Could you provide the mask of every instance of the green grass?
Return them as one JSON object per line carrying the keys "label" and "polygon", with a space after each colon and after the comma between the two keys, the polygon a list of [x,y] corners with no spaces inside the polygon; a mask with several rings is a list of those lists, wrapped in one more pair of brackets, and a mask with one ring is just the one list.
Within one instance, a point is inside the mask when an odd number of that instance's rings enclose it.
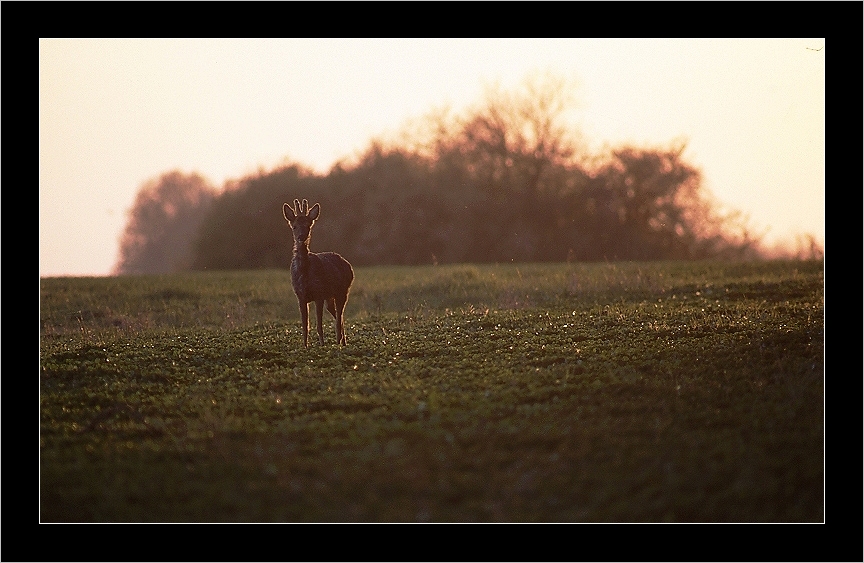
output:
{"label": "green grass", "polygon": [[765,262],[761,263],[640,263],[358,268],[347,312],[348,347],[336,347],[332,319],[326,314],[325,345],[303,349],[296,303],[287,271],[231,272],[109,278],[49,278],[40,280],[40,521],[547,522],[820,522],[824,520],[824,282],[821,262]]}

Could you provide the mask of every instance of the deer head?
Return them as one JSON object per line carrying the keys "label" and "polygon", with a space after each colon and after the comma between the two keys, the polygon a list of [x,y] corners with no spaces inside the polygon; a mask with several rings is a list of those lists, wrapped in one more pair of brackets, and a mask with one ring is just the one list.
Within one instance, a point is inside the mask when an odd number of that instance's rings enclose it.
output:
{"label": "deer head", "polygon": [[317,202],[310,210],[307,199],[300,201],[295,198],[293,207],[286,203],[283,204],[283,215],[291,228],[296,243],[308,243],[311,235],[311,229],[320,212],[320,206]]}

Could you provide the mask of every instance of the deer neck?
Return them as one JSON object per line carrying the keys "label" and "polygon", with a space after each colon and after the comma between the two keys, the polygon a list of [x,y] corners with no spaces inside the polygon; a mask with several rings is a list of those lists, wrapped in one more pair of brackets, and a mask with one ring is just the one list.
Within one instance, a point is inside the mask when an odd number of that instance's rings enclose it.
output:
{"label": "deer neck", "polygon": [[308,301],[309,291],[309,245],[308,241],[295,242],[291,264],[291,273],[292,283],[295,293],[302,304]]}
{"label": "deer neck", "polygon": [[306,261],[310,253],[309,248],[309,240],[299,241],[295,242],[293,249],[293,257],[299,260]]}
{"label": "deer neck", "polygon": [[292,265],[292,269],[295,273],[295,275],[304,276],[308,274],[309,260],[309,240],[295,242],[293,249]]}

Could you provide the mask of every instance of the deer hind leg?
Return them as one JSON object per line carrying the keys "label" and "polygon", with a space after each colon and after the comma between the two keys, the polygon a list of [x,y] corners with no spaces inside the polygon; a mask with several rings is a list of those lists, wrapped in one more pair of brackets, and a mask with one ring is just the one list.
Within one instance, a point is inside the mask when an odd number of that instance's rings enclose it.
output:
{"label": "deer hind leg", "polygon": [[308,307],[308,303],[301,303],[299,307],[301,315],[301,323],[303,338],[304,347],[308,348],[308,339],[309,321],[308,317],[309,313]]}
{"label": "deer hind leg", "polygon": [[322,346],[324,343],[322,315],[323,316],[324,301],[322,300],[315,301],[316,307],[317,327],[317,331],[319,339],[319,342]]}
{"label": "deer hind leg", "polygon": [[340,345],[347,345],[347,340],[344,329],[344,310],[347,303],[347,295],[346,298],[334,299],[335,312],[334,316],[336,320],[336,324],[337,338]]}
{"label": "deer hind leg", "polygon": [[336,298],[331,298],[326,301],[327,308],[328,310],[335,320],[335,329],[337,342],[341,345],[344,344],[343,328],[341,325],[341,310],[338,306]]}

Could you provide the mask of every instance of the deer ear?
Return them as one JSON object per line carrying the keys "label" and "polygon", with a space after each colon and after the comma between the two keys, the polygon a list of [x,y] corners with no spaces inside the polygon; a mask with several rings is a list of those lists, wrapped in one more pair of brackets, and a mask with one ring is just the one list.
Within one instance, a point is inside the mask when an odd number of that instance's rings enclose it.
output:
{"label": "deer ear", "polygon": [[320,206],[317,202],[309,211],[308,215],[311,220],[316,220],[319,215],[320,211]]}
{"label": "deer ear", "polygon": [[283,215],[287,221],[292,222],[296,219],[296,215],[294,211],[288,203],[283,203]]}

